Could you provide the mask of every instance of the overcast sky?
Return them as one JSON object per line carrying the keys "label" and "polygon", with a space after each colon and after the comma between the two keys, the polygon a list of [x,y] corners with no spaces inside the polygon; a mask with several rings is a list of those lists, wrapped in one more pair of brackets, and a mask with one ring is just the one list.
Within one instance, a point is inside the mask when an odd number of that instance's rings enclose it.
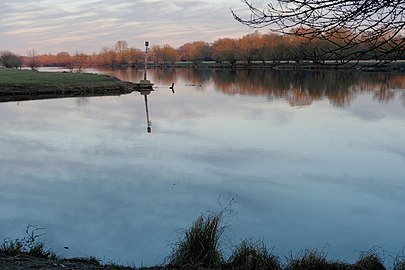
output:
{"label": "overcast sky", "polygon": [[152,44],[169,44],[176,48],[187,42],[200,40],[211,42],[222,37],[238,37],[254,31],[235,21],[231,14],[230,9],[247,14],[247,7],[239,0],[2,0],[0,4],[0,50],[8,50],[25,55],[28,50],[35,49],[39,53],[56,53],[60,51],[67,51],[71,53],[75,51],[83,51],[87,53],[99,52],[103,46],[112,46],[117,40],[126,40],[131,47],[143,48],[143,42],[148,39]]}

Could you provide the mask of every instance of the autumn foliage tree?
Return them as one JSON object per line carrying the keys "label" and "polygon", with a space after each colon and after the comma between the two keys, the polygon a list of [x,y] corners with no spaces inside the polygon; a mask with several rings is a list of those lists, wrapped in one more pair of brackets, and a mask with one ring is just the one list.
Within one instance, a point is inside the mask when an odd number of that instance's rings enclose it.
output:
{"label": "autumn foliage tree", "polygon": [[190,61],[194,63],[199,63],[199,62],[212,60],[212,49],[208,42],[200,41],[194,41],[196,42],[187,43],[178,48],[178,52],[181,58],[181,60],[186,61]]}
{"label": "autumn foliage tree", "polygon": [[230,63],[231,64],[235,64],[238,59],[237,44],[236,40],[229,38],[222,38],[224,39],[219,39],[214,42],[212,46],[213,54],[213,58],[217,61],[222,62],[226,61]]}
{"label": "autumn foliage tree", "polygon": [[249,64],[253,61],[257,60],[262,59],[261,54],[260,56],[261,50],[262,47],[263,49],[263,40],[262,35],[257,32],[243,36],[241,39],[237,40],[238,58],[238,59],[246,62]]}
{"label": "autumn foliage tree", "polygon": [[103,65],[107,65],[114,66],[114,65],[116,62],[116,53],[114,49],[112,48],[107,47],[103,47],[100,52],[99,55],[99,64]]}
{"label": "autumn foliage tree", "polygon": [[116,58],[118,62],[120,65],[127,64],[128,62],[128,43],[124,40],[120,40],[115,43],[114,48],[115,52],[117,57]]}
{"label": "autumn foliage tree", "polygon": [[263,39],[262,43],[261,52],[261,59],[265,61],[271,61],[275,63],[279,63],[283,60],[290,60],[292,57],[292,46],[293,48],[292,39],[289,37],[272,33],[268,33],[270,34],[263,35],[262,39]]}
{"label": "autumn foliage tree", "polygon": [[152,59],[156,62],[160,62],[166,64],[175,62],[178,58],[178,54],[176,50],[172,47],[167,44],[162,46],[158,45],[152,46],[151,52],[152,56]]}
{"label": "autumn foliage tree", "polygon": [[74,65],[74,58],[67,52],[59,52],[58,54],[57,52],[55,59],[56,57],[56,62],[57,66],[64,67],[68,68],[70,71],[73,71]]}
{"label": "autumn foliage tree", "polygon": [[129,49],[128,50],[128,55],[127,53],[128,59],[128,60],[130,63],[134,63],[143,62],[144,60],[145,54],[139,49],[135,48],[131,48]]}

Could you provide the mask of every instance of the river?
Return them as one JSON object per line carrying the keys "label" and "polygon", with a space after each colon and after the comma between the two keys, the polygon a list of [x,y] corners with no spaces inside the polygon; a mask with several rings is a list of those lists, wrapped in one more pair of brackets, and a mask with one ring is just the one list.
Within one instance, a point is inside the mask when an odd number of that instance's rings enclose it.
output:
{"label": "river", "polygon": [[[305,249],[318,249],[327,254],[327,258],[354,261],[363,252],[375,247],[395,256],[405,245],[405,73],[365,73],[349,71],[301,71],[150,69],[147,76],[155,85],[155,90],[146,96],[151,132],[147,132],[145,95],[135,92],[129,95],[85,98],[72,98],[0,103],[0,150],[0,239],[23,237],[28,224],[44,228],[46,244],[62,257],[93,256],[107,262],[138,266],[148,266],[163,263],[183,231],[202,213],[219,210],[232,201],[231,211],[226,219],[228,227],[220,245],[226,255],[243,239],[260,239],[279,256],[295,254]],[[87,70],[119,77],[123,80],[137,82],[143,77],[143,70]],[[169,87],[174,82],[174,93]]]}

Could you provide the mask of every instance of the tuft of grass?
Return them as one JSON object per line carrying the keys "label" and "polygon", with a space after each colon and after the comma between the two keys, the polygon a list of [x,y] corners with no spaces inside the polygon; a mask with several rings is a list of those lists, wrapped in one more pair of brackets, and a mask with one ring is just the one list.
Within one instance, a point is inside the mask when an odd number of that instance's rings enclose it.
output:
{"label": "tuft of grass", "polygon": [[233,269],[260,270],[258,269],[269,270],[280,270],[281,268],[280,261],[277,256],[271,254],[263,242],[258,242],[254,243],[247,240],[243,240],[236,248],[231,256],[229,260],[229,264]]}
{"label": "tuft of grass", "polygon": [[45,228],[38,228],[28,224],[26,231],[27,236],[22,238],[12,239],[8,238],[4,239],[3,243],[0,247],[0,252],[4,253],[8,255],[15,256],[19,254],[27,254],[31,256],[42,258],[55,258],[56,256],[50,249],[46,248],[45,243],[39,240],[39,239],[46,234],[37,234],[38,230],[42,230]]}
{"label": "tuft of grass", "polygon": [[31,256],[42,258],[55,258],[56,256],[48,247],[47,249],[45,245],[43,242],[40,242],[32,244],[28,250],[27,254]]}
{"label": "tuft of grass", "polygon": [[396,262],[395,260],[394,265],[393,270],[405,270],[405,258],[401,258],[403,259],[396,259]]}
{"label": "tuft of grass", "polygon": [[224,226],[221,225],[222,216],[222,212],[206,215],[202,215],[198,218],[194,222],[190,228],[186,230],[184,238],[178,241],[172,254],[169,259],[169,265],[180,268],[211,268],[220,267],[223,263],[223,256],[219,249],[219,241],[224,230]]}
{"label": "tuft of grass", "polygon": [[4,254],[14,256],[23,253],[24,247],[24,242],[20,239],[11,239],[8,238],[4,239],[3,243],[0,247],[0,252]]}
{"label": "tuft of grass", "polygon": [[400,253],[399,252],[395,258],[393,265],[393,270],[405,270],[405,249],[403,249]]}
{"label": "tuft of grass", "polygon": [[354,269],[357,270],[386,270],[386,269],[381,258],[375,251],[371,250],[361,255],[357,261],[354,265]]}
{"label": "tuft of grass", "polygon": [[352,267],[348,264],[337,261],[328,261],[323,253],[315,250],[306,250],[303,255],[296,258],[290,258],[285,270],[343,270],[352,269]]}

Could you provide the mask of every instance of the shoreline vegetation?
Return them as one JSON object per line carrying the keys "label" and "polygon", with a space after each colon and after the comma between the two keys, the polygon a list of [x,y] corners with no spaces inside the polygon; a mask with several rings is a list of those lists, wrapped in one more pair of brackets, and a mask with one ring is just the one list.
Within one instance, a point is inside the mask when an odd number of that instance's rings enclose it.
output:
{"label": "shoreline vegetation", "polygon": [[224,211],[199,215],[190,227],[184,230],[183,234],[173,246],[172,253],[168,256],[163,264],[149,267],[122,266],[114,263],[102,264],[96,257],[80,258],[65,258],[59,257],[45,246],[44,242],[40,240],[46,234],[40,233],[43,228],[35,228],[29,225],[26,231],[26,237],[13,240],[6,238],[0,246],[0,270],[45,269],[49,270],[70,269],[80,270],[85,269],[142,269],[146,270],[171,269],[196,269],[253,270],[383,270],[389,269],[396,270],[405,270],[405,257],[404,250],[393,258],[391,265],[384,265],[386,256],[380,249],[375,248],[361,254],[353,264],[337,260],[328,260],[325,253],[317,250],[306,250],[296,254],[282,257],[273,254],[272,250],[267,248],[262,241],[250,240],[244,240],[233,248],[230,256],[226,259],[221,249],[222,236],[227,227],[224,223]]}
{"label": "shoreline vegetation", "polygon": [[102,96],[129,94],[135,90],[133,83],[120,81],[119,79],[104,75],[80,73],[59,72],[61,73],[40,72],[29,70],[8,69],[0,68],[0,102],[18,101],[55,98],[74,97],[79,97]]}
{"label": "shoreline vegetation", "polygon": [[[153,68],[174,68],[213,69],[262,69],[285,70],[340,70],[367,71],[371,72],[375,71],[382,72],[389,72],[394,71],[405,72],[405,61],[388,61],[383,63],[375,61],[353,61],[345,63],[340,63],[333,61],[329,61],[321,63],[310,61],[303,61],[299,63],[296,63],[292,61],[281,61],[277,62],[265,61],[255,61],[248,63],[240,61],[234,63],[209,61],[194,62],[186,61],[169,63],[155,62],[148,62],[148,67]],[[120,68],[126,68],[130,67],[139,68],[143,68],[144,63],[128,63],[117,67]]]}

